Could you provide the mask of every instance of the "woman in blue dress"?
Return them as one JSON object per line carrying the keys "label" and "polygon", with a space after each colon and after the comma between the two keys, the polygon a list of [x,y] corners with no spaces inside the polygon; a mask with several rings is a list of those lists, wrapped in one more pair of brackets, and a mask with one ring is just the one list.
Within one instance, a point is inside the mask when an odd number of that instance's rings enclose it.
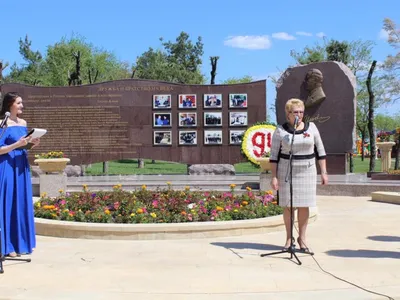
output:
{"label": "woman in blue dress", "polygon": [[4,97],[0,114],[4,119],[6,112],[10,113],[9,117],[4,128],[0,128],[0,206],[1,254],[14,257],[21,254],[30,254],[36,245],[34,221],[32,190],[30,167],[27,156],[27,149],[17,149],[24,146],[32,142],[36,147],[39,143],[39,139],[32,139],[24,136],[27,134],[27,125],[25,120],[19,118],[23,108],[22,99],[17,93],[7,93]]}

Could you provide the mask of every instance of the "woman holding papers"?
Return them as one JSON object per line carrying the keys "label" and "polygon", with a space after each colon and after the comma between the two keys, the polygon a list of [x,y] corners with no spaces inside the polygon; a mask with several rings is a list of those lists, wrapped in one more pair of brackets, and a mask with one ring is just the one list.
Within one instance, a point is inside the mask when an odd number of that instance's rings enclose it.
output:
{"label": "woman holding papers", "polygon": [[3,99],[0,116],[4,121],[7,117],[4,128],[0,128],[0,203],[1,255],[16,256],[20,254],[30,254],[36,245],[34,221],[30,167],[27,157],[27,149],[18,149],[32,142],[36,147],[39,143],[39,139],[34,139],[26,136],[28,132],[26,121],[19,117],[23,110],[22,98],[16,93],[6,93]]}

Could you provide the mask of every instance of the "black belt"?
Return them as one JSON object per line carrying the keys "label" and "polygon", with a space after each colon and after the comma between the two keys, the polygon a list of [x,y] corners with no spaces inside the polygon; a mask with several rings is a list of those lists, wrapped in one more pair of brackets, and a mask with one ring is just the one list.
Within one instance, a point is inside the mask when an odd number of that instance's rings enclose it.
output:
{"label": "black belt", "polygon": [[[303,160],[315,158],[315,153],[307,155],[293,155],[292,158],[294,160]],[[286,154],[280,153],[279,157],[285,159],[290,159],[290,155]]]}

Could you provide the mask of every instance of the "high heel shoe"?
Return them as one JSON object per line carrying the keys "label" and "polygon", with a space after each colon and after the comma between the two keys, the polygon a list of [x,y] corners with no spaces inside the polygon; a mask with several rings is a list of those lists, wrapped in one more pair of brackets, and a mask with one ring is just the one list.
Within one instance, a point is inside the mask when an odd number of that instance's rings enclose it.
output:
{"label": "high heel shoe", "polygon": [[301,252],[309,254],[313,254],[309,249],[308,247],[302,247],[302,245],[300,237],[296,239],[298,240],[297,241],[299,245],[300,251]]}

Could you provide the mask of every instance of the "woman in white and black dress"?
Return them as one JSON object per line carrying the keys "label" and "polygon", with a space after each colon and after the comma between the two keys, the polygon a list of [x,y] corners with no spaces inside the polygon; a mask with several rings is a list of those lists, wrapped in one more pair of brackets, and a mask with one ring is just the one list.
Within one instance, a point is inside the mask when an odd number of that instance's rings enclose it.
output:
{"label": "woman in white and black dress", "polygon": [[[289,163],[289,155],[293,133],[295,131],[293,146],[292,174],[293,194],[293,208],[297,208],[298,214],[299,232],[299,236],[297,240],[301,251],[305,252],[309,252],[306,240],[306,233],[309,215],[309,207],[316,206],[316,187],[317,181],[316,160],[318,161],[321,172],[321,184],[328,184],[328,177],[326,169],[326,153],[318,130],[316,126],[313,122],[303,122],[304,112],[305,107],[303,101],[296,99],[289,99],[285,105],[285,109],[287,121],[285,124],[277,126],[272,138],[272,142],[270,159],[272,172],[272,176],[271,185],[274,190],[279,190],[279,205],[285,209],[283,214],[286,231],[286,242],[283,250],[287,250],[290,245],[291,239],[290,214],[290,183],[285,181],[287,171]],[[296,116],[298,117],[298,125],[296,129],[294,127]]]}

